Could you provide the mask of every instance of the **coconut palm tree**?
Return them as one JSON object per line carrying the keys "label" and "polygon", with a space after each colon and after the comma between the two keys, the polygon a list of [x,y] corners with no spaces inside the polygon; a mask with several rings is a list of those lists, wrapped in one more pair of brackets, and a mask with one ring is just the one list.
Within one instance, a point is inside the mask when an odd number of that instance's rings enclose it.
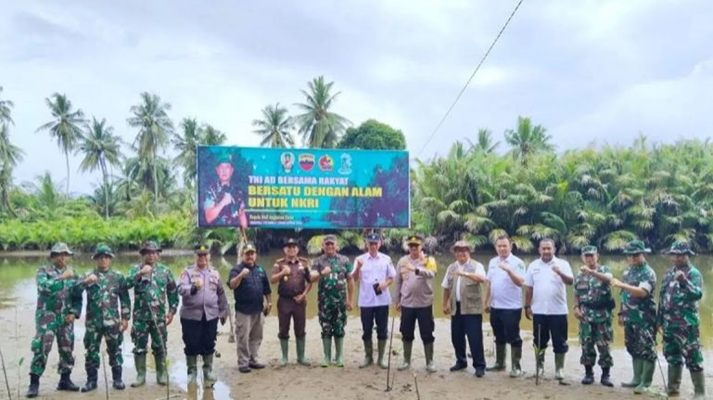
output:
{"label": "coconut palm tree", "polygon": [[298,133],[303,136],[303,142],[310,147],[317,148],[334,148],[343,132],[351,122],[342,116],[331,111],[331,109],[337,97],[340,93],[331,94],[332,87],[334,82],[325,83],[324,77],[320,76],[308,82],[308,91],[300,90],[306,99],[305,103],[294,104],[304,113],[295,116],[295,122],[298,129]]}
{"label": "coconut palm tree", "polygon": [[258,128],[252,131],[262,137],[260,145],[275,148],[294,147],[294,139],[291,131],[293,127],[293,120],[288,114],[288,110],[278,103],[273,106],[269,105],[262,109],[262,119],[256,119],[252,121],[252,125]]}
{"label": "coconut palm tree", "polygon": [[500,144],[500,142],[494,142],[492,135],[492,132],[488,129],[482,128],[478,130],[477,141],[474,143],[468,139],[467,139],[469,143],[475,150],[480,151],[487,153],[493,153]]}
{"label": "coconut palm tree", "polygon": [[203,133],[201,139],[200,144],[211,146],[217,146],[222,145],[228,140],[225,134],[219,130],[214,128],[211,124],[206,124],[203,128]]}
{"label": "coconut palm tree", "polygon": [[[14,123],[11,117],[11,110],[14,106],[13,102],[9,100],[4,100],[0,97],[0,125],[5,124],[14,124]],[[2,95],[3,88],[4,87],[0,86],[0,96]]]}
{"label": "coconut palm tree", "polygon": [[[108,166],[121,166],[121,139],[113,133],[113,128],[107,125],[105,118],[99,121],[93,116],[91,124],[87,124],[86,129],[86,134],[82,136],[79,146],[79,151],[85,155],[80,164],[79,170],[92,172],[98,169],[101,171],[102,175],[103,188],[109,188],[109,183],[108,179],[109,175]],[[110,194],[109,190],[103,190],[106,197],[104,204],[108,205],[109,201],[108,197]],[[105,207],[105,218],[109,218],[109,208]]]}
{"label": "coconut palm tree", "polygon": [[514,156],[524,164],[527,164],[528,158],[534,153],[541,151],[552,151],[555,147],[549,143],[551,136],[546,134],[546,129],[540,125],[533,126],[530,118],[518,117],[517,128],[514,130],[510,129],[505,132],[505,139],[506,143],[513,147],[512,151]]}
{"label": "coconut palm tree", "polygon": [[70,178],[69,153],[75,150],[82,136],[82,127],[85,123],[84,114],[79,108],[74,112],[71,101],[64,94],[54,93],[51,97],[45,99],[46,103],[50,110],[54,119],[39,127],[36,131],[48,131],[53,138],[56,139],[58,146],[65,155],[67,175],[66,182],[66,193],[69,194]]}
{"label": "coconut palm tree", "polygon": [[175,164],[183,168],[183,173],[184,183],[187,188],[192,188],[196,177],[196,153],[197,145],[200,143],[203,136],[203,129],[200,127],[195,118],[184,118],[179,125],[180,133],[175,133],[172,139],[174,147],[179,153],[174,160]]}

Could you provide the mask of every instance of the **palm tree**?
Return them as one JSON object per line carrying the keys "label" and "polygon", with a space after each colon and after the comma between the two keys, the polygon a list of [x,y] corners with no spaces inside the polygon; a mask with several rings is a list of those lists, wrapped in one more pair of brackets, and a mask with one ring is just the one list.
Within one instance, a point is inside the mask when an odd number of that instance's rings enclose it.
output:
{"label": "palm tree", "polygon": [[208,124],[203,126],[203,134],[201,139],[200,144],[211,146],[216,146],[223,145],[227,139],[225,134],[219,130],[215,129],[212,125]]}
{"label": "palm tree", "polygon": [[[99,121],[93,116],[91,124],[88,124],[86,128],[87,133],[82,138],[79,149],[85,155],[78,168],[82,171],[94,171],[97,169],[101,169],[103,180],[103,187],[109,187],[108,178],[109,174],[107,166],[121,166],[121,139],[113,133],[113,127],[107,126],[105,118]],[[107,206],[105,209],[105,218],[109,218],[109,210]],[[105,195],[109,197],[109,191],[104,190]],[[106,198],[104,204],[109,204],[109,199]]]}
{"label": "palm tree", "polygon": [[325,83],[323,76],[319,76],[308,83],[309,91],[300,90],[306,98],[306,103],[299,103],[295,105],[304,112],[294,118],[298,128],[298,133],[303,136],[303,142],[310,147],[319,148],[333,148],[337,143],[342,133],[351,122],[347,119],[335,113],[330,111],[332,106],[340,92],[336,92],[333,96],[330,92],[334,82]]}
{"label": "palm tree", "polygon": [[64,152],[66,160],[67,177],[66,184],[66,193],[69,194],[70,176],[69,157],[69,153],[75,150],[78,143],[82,136],[82,131],[81,126],[85,124],[84,113],[79,109],[73,112],[71,100],[70,102],[64,94],[54,93],[51,97],[45,99],[46,103],[55,119],[39,127],[36,132],[47,130],[53,138],[57,140],[58,147]]}
{"label": "palm tree", "polygon": [[482,128],[478,130],[478,135],[477,142],[474,143],[468,139],[469,144],[476,150],[481,151],[487,153],[492,153],[500,144],[500,142],[494,142],[492,136],[492,132],[488,129]]}
{"label": "palm tree", "polygon": [[268,104],[262,111],[263,119],[257,119],[252,121],[252,125],[259,128],[253,131],[264,138],[259,145],[275,148],[282,148],[290,146],[294,146],[294,139],[291,130],[293,126],[292,118],[288,114],[288,110],[277,103],[273,106]]}
{"label": "palm tree", "polygon": [[555,147],[549,143],[551,136],[546,134],[546,129],[540,125],[532,126],[532,122],[530,118],[518,117],[517,130],[508,129],[505,133],[505,142],[513,147],[513,155],[525,165],[529,156],[534,153],[542,151],[552,151]]}
{"label": "palm tree", "polygon": [[12,171],[15,165],[22,160],[24,152],[18,147],[12,144],[9,139],[9,127],[4,123],[0,123],[0,201],[2,208],[12,214],[9,196],[10,188],[12,184]]}
{"label": "palm tree", "polygon": [[[137,152],[140,163],[146,166],[151,165],[156,165],[159,154],[169,142],[169,138],[173,131],[173,124],[167,113],[171,108],[170,103],[163,103],[158,95],[143,92],[141,95],[141,103],[130,108],[130,112],[134,115],[127,119],[129,126],[140,129],[133,145]],[[157,175],[159,168],[151,168],[151,173],[155,174],[150,180],[153,184],[154,198],[158,198],[159,190],[158,183],[159,179]]]}
{"label": "palm tree", "polygon": [[[0,97],[0,125],[5,124],[14,124],[14,123],[11,117],[11,110],[14,106],[13,102],[9,100],[2,100]],[[4,87],[0,86],[0,96],[2,93]]]}
{"label": "palm tree", "polygon": [[175,164],[183,168],[183,173],[184,183],[187,188],[191,188],[196,176],[196,149],[201,140],[204,132],[197,122],[195,118],[184,118],[180,124],[180,134],[174,134],[172,141],[175,148],[179,153],[174,160]]}

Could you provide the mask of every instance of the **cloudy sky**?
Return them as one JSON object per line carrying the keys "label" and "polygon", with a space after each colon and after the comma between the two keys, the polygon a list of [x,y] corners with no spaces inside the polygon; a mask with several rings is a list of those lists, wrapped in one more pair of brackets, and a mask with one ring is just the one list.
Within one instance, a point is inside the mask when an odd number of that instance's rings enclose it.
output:
{"label": "cloudy sky", "polygon": [[[711,136],[713,96],[713,2],[706,0],[526,0],[487,61],[437,135],[421,153],[426,140],[515,6],[518,0],[424,1],[409,0],[209,2],[191,1],[42,1],[6,0],[0,17],[0,86],[4,86],[3,98],[14,101],[12,138],[27,154],[15,173],[16,182],[31,180],[48,169],[58,181],[65,178],[64,159],[46,133],[35,133],[36,128],[51,119],[43,99],[55,92],[64,93],[89,116],[105,118],[128,143],[137,133],[125,123],[130,108],[144,91],[154,92],[173,105],[170,115],[176,123],[185,117],[194,117],[226,132],[230,145],[255,146],[260,142],[250,126],[265,105],[278,102],[289,106],[302,101],[300,92],[312,78],[323,74],[341,92],[334,110],[357,124],[372,117],[404,131],[412,157],[426,158],[445,153],[452,142],[473,136],[480,127],[490,128],[500,141],[504,130],[514,126],[518,115],[529,116],[547,128],[559,150],[595,143],[630,144],[641,131],[653,141],[671,142],[680,139]],[[72,192],[89,192],[100,176],[75,173],[80,158],[72,158]]]}

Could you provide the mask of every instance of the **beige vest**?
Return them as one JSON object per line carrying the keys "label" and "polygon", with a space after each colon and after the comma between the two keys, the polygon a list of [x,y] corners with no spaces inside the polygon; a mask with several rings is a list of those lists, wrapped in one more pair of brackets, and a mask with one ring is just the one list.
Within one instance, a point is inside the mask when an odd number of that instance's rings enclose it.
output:
{"label": "beige vest", "polygon": [[[468,278],[461,277],[460,297],[461,315],[483,314],[483,283],[476,282]],[[447,272],[451,294],[450,296],[451,310],[452,316],[456,311],[456,299],[457,281],[458,277],[455,273],[460,265],[456,262],[449,266]],[[466,272],[474,272],[476,264],[474,260],[470,259],[466,264]]]}

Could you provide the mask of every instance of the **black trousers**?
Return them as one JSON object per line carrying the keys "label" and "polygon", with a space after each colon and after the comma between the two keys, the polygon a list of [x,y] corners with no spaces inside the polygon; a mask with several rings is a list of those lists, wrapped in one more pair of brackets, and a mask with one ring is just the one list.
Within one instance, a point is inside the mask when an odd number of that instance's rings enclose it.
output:
{"label": "black trousers", "polygon": [[414,334],[416,322],[418,321],[420,335],[424,344],[432,344],[435,340],[433,334],[435,327],[432,306],[420,308],[415,308],[401,307],[401,316],[400,331],[402,335],[402,341],[407,342],[412,342],[415,338]]}
{"label": "black trousers", "polygon": [[498,345],[510,344],[514,348],[522,348],[522,340],[520,336],[520,324],[522,309],[501,309],[491,308],[490,315],[490,322],[495,338],[495,343]]}
{"label": "black trousers", "polygon": [[546,348],[551,336],[554,353],[567,353],[568,349],[567,339],[568,331],[568,326],[567,315],[555,315],[533,314],[533,331],[534,337],[533,344],[538,346],[542,351]]}
{"label": "black trousers", "polygon": [[374,322],[376,323],[377,331],[377,340],[386,340],[388,336],[388,326],[389,306],[378,306],[376,307],[361,307],[361,321],[363,329],[362,341],[371,341],[373,332]]}
{"label": "black trousers", "polygon": [[182,338],[184,342],[184,352],[186,356],[208,355],[213,354],[215,350],[215,345],[216,341],[218,318],[207,321],[204,313],[201,321],[189,320],[181,318],[182,332]]}
{"label": "black trousers", "polygon": [[451,322],[451,339],[455,352],[457,365],[467,366],[466,349],[466,337],[473,359],[473,364],[474,368],[486,368],[483,345],[482,322],[482,315],[478,314],[468,315],[461,314],[460,303],[456,302],[456,312],[452,315]]}

